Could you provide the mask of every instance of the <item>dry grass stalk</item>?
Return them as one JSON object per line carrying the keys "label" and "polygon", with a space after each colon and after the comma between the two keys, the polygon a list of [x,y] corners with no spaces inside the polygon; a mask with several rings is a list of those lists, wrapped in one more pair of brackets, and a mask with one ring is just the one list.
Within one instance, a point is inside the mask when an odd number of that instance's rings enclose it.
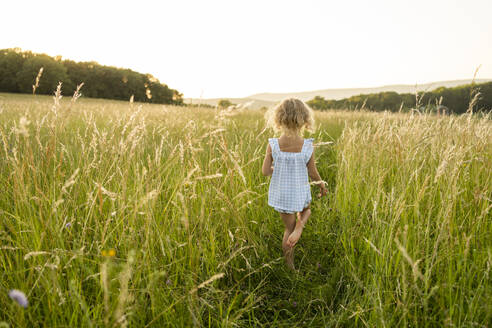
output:
{"label": "dry grass stalk", "polygon": [[42,67],[40,68],[35,80],[35,84],[33,85],[32,86],[33,91],[33,95],[35,95],[36,90],[39,86],[40,79],[42,75],[44,68]]}
{"label": "dry grass stalk", "polygon": [[197,287],[192,289],[189,293],[192,294],[196,292],[200,289],[206,286],[214,281],[223,277],[224,277],[225,274],[224,273],[220,273],[214,275],[207,280],[198,285]]}
{"label": "dry grass stalk", "polygon": [[118,303],[113,316],[116,324],[118,324],[122,327],[127,327],[128,323],[125,313],[125,309],[127,305],[131,298],[129,291],[129,285],[130,279],[132,275],[132,266],[134,261],[135,255],[135,251],[131,250],[129,254],[127,261],[123,270],[119,275],[120,287],[120,293],[118,297]]}
{"label": "dry grass stalk", "polygon": [[76,90],[75,90],[71,100],[71,106],[83,95],[80,92],[81,88],[83,87],[84,83],[80,83],[82,84],[77,85]]}

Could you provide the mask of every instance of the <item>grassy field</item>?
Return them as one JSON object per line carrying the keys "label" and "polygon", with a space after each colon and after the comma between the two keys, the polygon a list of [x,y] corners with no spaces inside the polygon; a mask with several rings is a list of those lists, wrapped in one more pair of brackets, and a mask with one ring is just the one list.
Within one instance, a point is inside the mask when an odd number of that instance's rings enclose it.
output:
{"label": "grassy field", "polygon": [[[316,148],[318,169],[328,184],[329,197],[312,201],[313,214],[296,249],[297,274],[287,271],[282,258],[281,241],[283,226],[277,213],[267,206],[268,179],[259,174],[266,145],[273,132],[265,130],[262,111],[222,111],[86,99],[72,100],[37,96],[0,94],[0,327],[87,327],[118,326],[141,327],[382,327],[489,327],[492,322],[492,124],[490,117],[456,116],[439,117],[420,114],[395,114],[356,112],[317,112]],[[11,289],[23,290],[30,304],[24,309],[8,297]]]}

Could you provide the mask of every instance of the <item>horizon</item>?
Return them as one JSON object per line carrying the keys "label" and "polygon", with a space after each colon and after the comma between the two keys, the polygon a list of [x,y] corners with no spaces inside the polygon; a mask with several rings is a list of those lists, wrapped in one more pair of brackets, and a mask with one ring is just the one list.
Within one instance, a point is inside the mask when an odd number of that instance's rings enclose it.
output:
{"label": "horizon", "polygon": [[[399,86],[419,86],[423,85],[436,84],[435,87],[439,87],[438,83],[445,82],[449,82],[464,81],[468,80],[471,82],[473,79],[473,77],[468,79],[456,79],[444,81],[432,81],[415,84],[391,84],[379,85],[364,87],[356,87],[336,88],[338,87],[332,88],[328,88],[312,90],[300,90],[281,92],[268,92],[270,91],[263,92],[259,92],[242,97],[213,97],[208,99],[233,98],[248,98],[252,96],[266,94],[281,94],[302,93],[315,92],[319,91],[332,90],[339,90],[356,89],[354,90],[363,89],[374,89],[386,87]],[[480,77],[482,78],[476,78],[475,81],[484,81],[478,83],[486,83],[492,80],[492,78]],[[190,99],[190,97],[186,97],[184,98]],[[195,99],[200,99],[198,98],[192,98]]]}
{"label": "horizon", "polygon": [[[438,83],[455,82],[461,81],[465,84],[470,83],[473,81],[479,81],[479,83],[484,83],[492,81],[492,78],[482,77],[478,78],[472,76],[471,78],[457,79],[442,81],[430,81],[412,84],[398,83],[400,84],[389,84],[369,86],[359,87],[355,86],[351,86],[343,88],[342,87],[326,88],[311,90],[300,90],[276,92],[265,91],[238,97],[232,97],[222,96],[206,98],[192,97],[188,97],[184,96],[184,99],[218,99],[225,98],[223,99],[242,98],[249,98],[256,95],[277,94],[305,93],[312,92],[330,90],[343,90],[352,89],[356,90],[361,89],[374,89],[387,87],[410,86],[432,85],[436,88],[442,86]],[[24,52],[31,52],[37,55],[47,55],[53,57],[58,57],[62,60],[74,60],[71,58],[67,58],[60,54],[50,54],[33,51],[29,49],[25,49],[18,47],[12,47],[9,49],[15,49]],[[78,62],[93,62],[100,65],[114,67],[118,69],[129,69],[135,71],[132,67],[120,67],[106,64],[102,64],[94,60],[76,61]],[[149,72],[137,72],[144,74],[153,74]],[[475,69],[478,73],[479,68]],[[165,82],[161,81],[161,83],[166,84]]]}
{"label": "horizon", "polygon": [[[304,92],[331,89],[353,89],[374,88],[392,85],[416,85],[455,80],[472,80],[476,69],[480,67],[476,79],[489,79],[492,75],[492,41],[490,37],[492,22],[487,17],[487,13],[492,11],[492,3],[484,0],[474,0],[464,4],[459,1],[419,1],[394,3],[388,0],[380,0],[369,3],[354,1],[338,4],[310,1],[301,6],[291,1],[263,3],[259,1],[241,2],[232,4],[226,1],[214,1],[207,3],[184,1],[179,3],[146,1],[137,7],[124,3],[87,1],[84,6],[52,0],[49,4],[23,0],[5,4],[6,12],[22,12],[24,15],[8,15],[0,23],[0,28],[10,31],[0,39],[0,48],[17,48],[78,61],[94,61],[104,65],[131,69],[138,72],[151,74],[170,87],[184,94],[184,98],[244,98],[255,94]],[[40,20],[40,17],[57,18]]]}

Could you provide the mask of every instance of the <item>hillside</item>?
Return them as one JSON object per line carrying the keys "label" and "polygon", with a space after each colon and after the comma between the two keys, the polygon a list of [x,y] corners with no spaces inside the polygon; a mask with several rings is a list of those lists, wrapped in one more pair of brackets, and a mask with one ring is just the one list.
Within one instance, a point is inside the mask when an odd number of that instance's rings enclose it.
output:
{"label": "hillside", "polygon": [[[439,87],[445,87],[449,88],[471,83],[472,79],[464,80],[441,81],[417,85],[391,85],[369,88],[358,88],[336,89],[327,89],[302,92],[280,93],[263,93],[251,95],[246,99],[253,99],[276,102],[288,97],[295,97],[305,101],[312,99],[316,96],[320,96],[326,99],[332,99],[337,100],[350,97],[355,95],[376,93],[389,91],[393,91],[399,93],[413,93],[416,91],[431,91]],[[475,83],[482,83],[492,81],[492,79],[476,79]]]}
{"label": "hillside", "polygon": [[261,100],[255,99],[249,97],[247,98],[211,98],[207,99],[193,98],[185,98],[184,101],[187,104],[205,104],[209,105],[216,106],[219,101],[223,99],[227,99],[235,104],[246,106],[249,108],[256,109],[263,107],[269,107],[275,105],[276,101]]}
{"label": "hillside", "polygon": [[[263,93],[255,94],[242,98],[213,98],[207,99],[189,98],[185,99],[185,103],[192,103],[196,104],[201,103],[215,106],[221,99],[227,99],[236,104],[245,104],[252,102],[248,107],[255,108],[268,107],[285,98],[291,97],[295,97],[305,101],[311,100],[316,96],[320,96],[326,99],[333,100],[338,100],[361,94],[368,94],[391,91],[399,93],[414,93],[417,91],[431,91],[437,88],[442,87],[450,88],[471,83],[473,79],[463,80],[441,81],[417,85],[407,85],[403,84],[397,85],[391,85],[369,88],[352,88],[326,89],[301,92],[279,93]],[[483,83],[492,81],[492,79],[476,79],[475,83]]]}

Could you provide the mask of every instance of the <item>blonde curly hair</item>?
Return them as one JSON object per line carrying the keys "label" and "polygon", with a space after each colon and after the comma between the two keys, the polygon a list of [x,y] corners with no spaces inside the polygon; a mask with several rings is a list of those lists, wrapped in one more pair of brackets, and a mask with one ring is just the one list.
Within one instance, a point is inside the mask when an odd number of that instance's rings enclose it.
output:
{"label": "blonde curly hair", "polygon": [[265,115],[267,126],[272,128],[277,132],[282,132],[288,134],[301,134],[304,129],[312,132],[314,129],[314,114],[311,108],[302,101],[295,98],[289,98],[281,101],[278,105],[267,111]]}

